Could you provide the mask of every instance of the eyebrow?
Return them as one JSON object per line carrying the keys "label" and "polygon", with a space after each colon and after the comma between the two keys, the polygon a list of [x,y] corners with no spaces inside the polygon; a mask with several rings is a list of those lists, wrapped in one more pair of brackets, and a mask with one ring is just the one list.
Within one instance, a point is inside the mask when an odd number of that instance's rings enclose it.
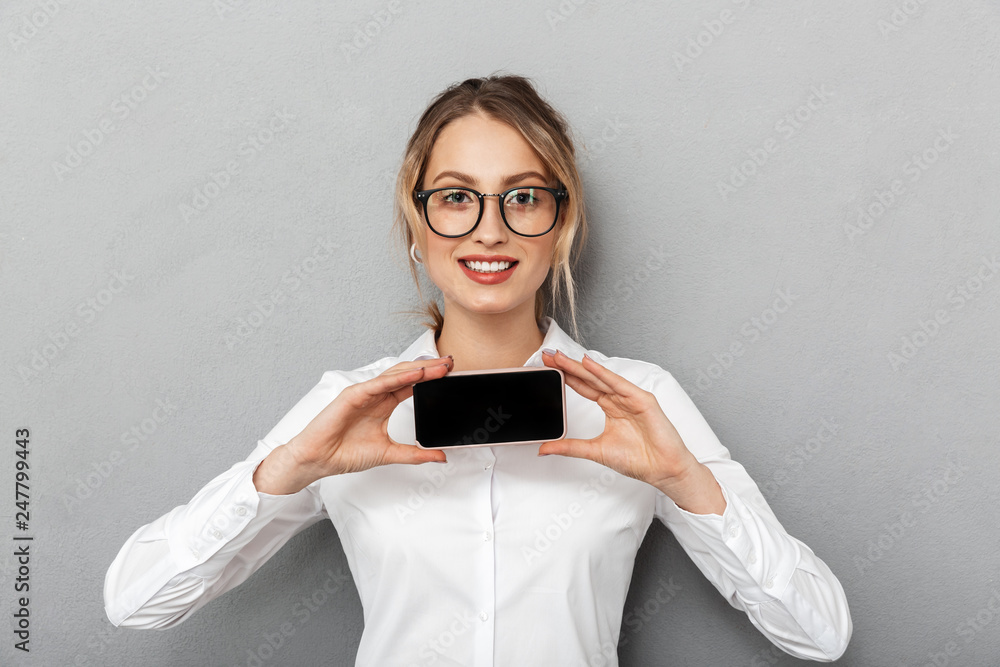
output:
{"label": "eyebrow", "polygon": [[[505,189],[514,184],[532,177],[536,177],[544,182],[548,180],[542,175],[535,171],[527,171],[516,174],[507,176],[501,182],[501,189]],[[466,183],[470,183],[475,186],[479,185],[478,180],[472,176],[456,171],[445,171],[438,174],[431,185],[444,178],[452,178]]]}

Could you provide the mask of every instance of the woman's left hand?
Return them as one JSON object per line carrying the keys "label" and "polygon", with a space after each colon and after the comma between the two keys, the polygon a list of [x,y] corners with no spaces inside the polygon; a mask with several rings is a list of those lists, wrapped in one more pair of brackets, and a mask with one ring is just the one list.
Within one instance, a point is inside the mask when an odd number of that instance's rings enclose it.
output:
{"label": "woman's left hand", "polygon": [[542,354],[544,365],[563,370],[566,384],[582,396],[596,402],[606,414],[605,430],[593,439],[566,438],[542,443],[538,454],[556,454],[593,460],[622,474],[653,485],[673,499],[678,506],[693,513],[722,513],[726,505],[722,492],[710,470],[698,461],[686,446],[652,393],[641,389],[631,382],[586,356],[580,363],[559,351],[554,355]]}

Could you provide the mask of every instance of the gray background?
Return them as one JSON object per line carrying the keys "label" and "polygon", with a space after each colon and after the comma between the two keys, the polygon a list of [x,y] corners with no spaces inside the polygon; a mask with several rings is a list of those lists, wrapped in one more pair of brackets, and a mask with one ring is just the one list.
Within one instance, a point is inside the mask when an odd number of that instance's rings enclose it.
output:
{"label": "gray background", "polygon": [[[102,585],[109,564],[132,531],[192,497],[203,484],[245,456],[327,369],[350,369],[403,350],[423,329],[397,311],[416,306],[415,291],[388,235],[393,181],[406,139],[432,96],[454,81],[499,70],[527,75],[570,121],[579,145],[593,233],[580,270],[583,343],[606,354],[652,361],[675,373],[736,459],[755,477],[783,524],[828,563],[846,588],[856,630],[843,665],[994,665],[1000,652],[1000,618],[995,616],[1000,535],[996,527],[998,316],[998,147],[1000,8],[991,1],[742,2],[522,3],[205,1],[185,4],[11,1],[0,8],[0,199],[2,486],[13,488],[14,429],[32,430],[32,653],[11,648],[13,493],[2,493],[2,663],[34,665],[243,665],[280,623],[294,619],[296,631],[264,665],[352,664],[363,625],[359,596],[350,581],[302,624],[292,610],[330,576],[349,572],[336,533],[327,521],[301,532],[248,581],[169,632],[115,629],[103,614]],[[621,665],[786,665],[798,663],[772,646],[704,580],[664,527],[656,521],[641,548],[625,611]],[[236,172],[203,203],[193,200],[232,161]],[[319,238],[339,246],[331,260],[311,261]],[[292,116],[273,137],[262,131],[278,111]],[[124,447],[121,436],[134,427],[148,430],[137,447]],[[642,271],[653,247],[667,257],[663,269]],[[840,426],[834,438],[812,439],[824,418]],[[654,596],[670,577],[677,593],[663,605]],[[769,310],[781,289],[792,301],[782,314]],[[735,168],[751,174],[723,196]],[[157,423],[157,400],[178,406]],[[250,152],[248,135],[271,139]],[[746,163],[770,145],[764,165]]]}

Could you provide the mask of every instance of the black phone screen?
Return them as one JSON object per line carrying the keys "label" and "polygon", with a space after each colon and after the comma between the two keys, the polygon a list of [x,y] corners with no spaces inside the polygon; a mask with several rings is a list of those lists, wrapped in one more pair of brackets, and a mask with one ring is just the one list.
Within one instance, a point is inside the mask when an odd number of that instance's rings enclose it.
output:
{"label": "black phone screen", "polygon": [[413,384],[414,421],[416,440],[423,447],[440,447],[531,442],[558,439],[565,435],[564,382],[561,373],[555,369],[542,368],[535,370],[505,372],[459,373]]}

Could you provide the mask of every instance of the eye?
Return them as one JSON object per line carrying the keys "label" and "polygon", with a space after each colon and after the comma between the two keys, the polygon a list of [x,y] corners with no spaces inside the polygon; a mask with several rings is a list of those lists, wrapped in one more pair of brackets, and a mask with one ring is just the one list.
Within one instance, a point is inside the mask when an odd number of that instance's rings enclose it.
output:
{"label": "eye", "polygon": [[521,189],[511,192],[507,197],[508,204],[519,206],[536,206],[539,200],[535,193],[534,189],[529,188],[527,189]]}
{"label": "eye", "polygon": [[436,197],[441,202],[445,204],[463,204],[471,202],[471,198],[470,193],[464,190],[457,189],[455,190],[446,190],[435,193]]}

